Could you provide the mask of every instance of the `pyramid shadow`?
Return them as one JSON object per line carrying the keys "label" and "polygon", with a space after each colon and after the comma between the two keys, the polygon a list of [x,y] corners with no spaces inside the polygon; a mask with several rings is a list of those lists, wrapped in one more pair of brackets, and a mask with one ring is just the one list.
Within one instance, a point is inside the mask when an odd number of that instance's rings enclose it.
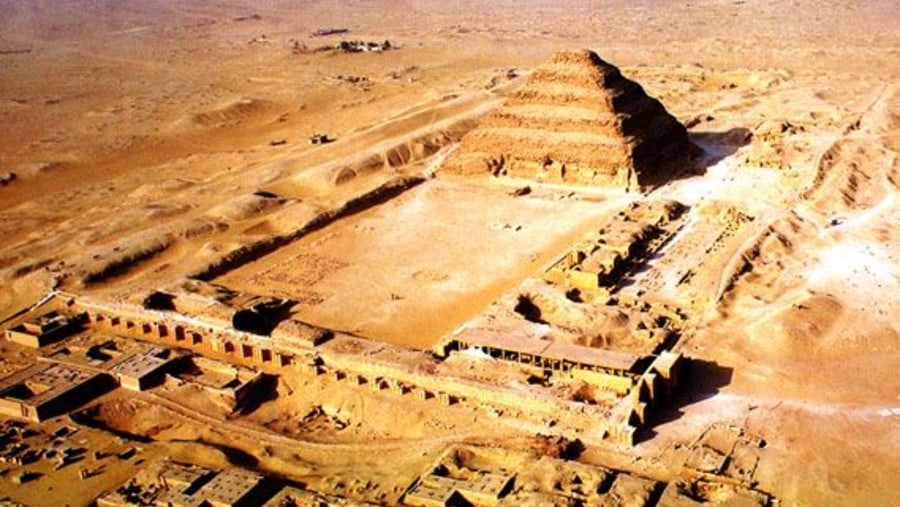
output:
{"label": "pyramid shadow", "polygon": [[671,166],[683,168],[673,173],[657,172],[650,172],[641,183],[649,188],[657,188],[676,181],[705,175],[708,168],[735,154],[739,149],[749,144],[752,138],[752,132],[748,129],[740,127],[721,131],[710,131],[688,132],[691,148],[688,161],[684,162],[670,161]]}
{"label": "pyramid shadow", "polygon": [[696,160],[695,170],[700,174],[704,174],[708,168],[717,164],[723,160],[734,155],[739,149],[750,144],[752,137],[752,133],[748,128],[738,127],[722,131],[711,131],[689,132],[690,141],[699,149],[699,155]]}
{"label": "pyramid shadow", "polygon": [[731,383],[733,375],[733,368],[720,365],[716,362],[699,359],[689,359],[683,372],[677,389],[670,403],[666,406],[660,407],[654,411],[647,425],[636,433],[635,444],[652,439],[658,434],[654,427],[680,419],[684,414],[684,408],[710,398],[719,393],[721,389]]}

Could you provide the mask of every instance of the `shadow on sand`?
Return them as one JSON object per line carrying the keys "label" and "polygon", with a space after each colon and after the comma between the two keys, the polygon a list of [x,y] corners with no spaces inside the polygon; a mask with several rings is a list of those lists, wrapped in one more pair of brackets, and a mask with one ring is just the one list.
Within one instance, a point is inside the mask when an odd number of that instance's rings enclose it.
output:
{"label": "shadow on sand", "polygon": [[685,414],[683,408],[715,396],[724,387],[730,384],[733,376],[733,368],[720,365],[712,361],[686,358],[686,364],[681,376],[677,390],[668,406],[663,406],[653,412],[648,424],[636,434],[635,443],[646,441],[656,436],[655,427],[678,419]]}
{"label": "shadow on sand", "polygon": [[699,174],[704,174],[708,168],[733,155],[741,148],[751,143],[753,133],[747,128],[739,127],[719,132],[691,132],[689,136],[693,144],[700,149],[695,164],[694,173]]}
{"label": "shadow on sand", "polygon": [[706,174],[708,168],[733,155],[742,147],[748,145],[752,138],[752,132],[745,128],[734,128],[720,132],[708,131],[688,132],[691,145],[690,159],[682,165],[683,169],[657,175],[656,180],[646,182],[652,187],[659,187],[672,182]]}

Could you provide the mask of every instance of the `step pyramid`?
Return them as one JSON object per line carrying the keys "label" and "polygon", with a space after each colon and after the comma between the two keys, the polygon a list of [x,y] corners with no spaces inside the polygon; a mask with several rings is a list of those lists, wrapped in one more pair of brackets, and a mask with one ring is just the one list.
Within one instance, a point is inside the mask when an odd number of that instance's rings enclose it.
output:
{"label": "step pyramid", "polygon": [[557,52],[549,62],[536,68],[523,88],[511,95],[503,106],[486,116],[476,128],[465,135],[458,148],[443,165],[442,171],[459,174],[491,174],[551,183],[636,188],[652,187],[666,182],[689,164],[693,149],[685,128],[655,99],[648,96],[640,85],[623,76],[618,68],[604,61],[592,50]]}

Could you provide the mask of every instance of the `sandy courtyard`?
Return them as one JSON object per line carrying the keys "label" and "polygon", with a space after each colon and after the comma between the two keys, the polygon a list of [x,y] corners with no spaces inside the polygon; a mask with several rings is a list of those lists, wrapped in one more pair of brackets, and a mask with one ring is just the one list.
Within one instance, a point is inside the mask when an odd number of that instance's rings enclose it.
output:
{"label": "sandy courtyard", "polygon": [[302,319],[321,326],[415,347],[426,347],[480,311],[485,306],[526,277],[536,275],[609,212],[622,204],[624,196],[601,202],[567,198],[562,193],[546,191],[541,194],[516,197],[509,195],[514,188],[498,187],[493,188],[437,179],[423,184],[387,204],[340,221],[293,244],[215,280],[229,287],[259,294],[274,294],[299,301],[296,314]]}

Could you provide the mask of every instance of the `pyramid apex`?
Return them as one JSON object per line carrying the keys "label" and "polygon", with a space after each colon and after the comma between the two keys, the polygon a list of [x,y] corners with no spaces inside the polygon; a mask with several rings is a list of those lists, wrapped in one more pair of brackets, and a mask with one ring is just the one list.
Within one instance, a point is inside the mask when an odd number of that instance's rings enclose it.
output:
{"label": "pyramid apex", "polygon": [[587,49],[579,50],[564,50],[558,51],[550,58],[550,63],[555,64],[569,64],[589,66],[604,68],[610,68],[615,69],[616,67],[605,61],[594,51]]}

